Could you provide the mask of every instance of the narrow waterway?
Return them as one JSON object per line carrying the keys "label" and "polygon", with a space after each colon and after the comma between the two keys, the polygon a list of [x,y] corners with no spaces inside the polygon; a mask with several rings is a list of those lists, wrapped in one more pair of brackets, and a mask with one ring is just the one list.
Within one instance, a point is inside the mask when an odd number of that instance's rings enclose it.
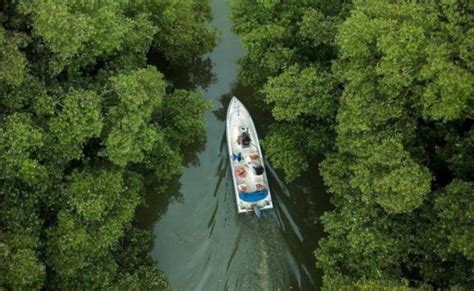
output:
{"label": "narrow waterway", "polygon": [[173,290],[318,290],[321,284],[321,274],[315,267],[313,252],[323,233],[318,218],[330,206],[316,164],[310,173],[290,184],[286,184],[267,161],[267,166],[275,209],[263,212],[263,218],[257,221],[253,214],[237,214],[227,151],[225,144],[225,112],[230,99],[234,94],[245,103],[253,117],[260,135],[263,136],[270,121],[267,114],[261,111],[252,99],[252,91],[237,84],[238,66],[235,61],[246,54],[239,39],[231,30],[230,9],[224,0],[215,0],[212,5],[214,18],[213,23],[221,33],[218,45],[208,56],[211,66],[206,74],[204,61],[197,80],[187,86],[201,86],[207,99],[212,102],[213,108],[206,116],[207,143],[191,149],[183,175],[175,180],[162,194],[151,193],[147,199],[148,207],[139,209],[138,218],[142,226],[151,228],[155,237],[151,255],[168,277]]}

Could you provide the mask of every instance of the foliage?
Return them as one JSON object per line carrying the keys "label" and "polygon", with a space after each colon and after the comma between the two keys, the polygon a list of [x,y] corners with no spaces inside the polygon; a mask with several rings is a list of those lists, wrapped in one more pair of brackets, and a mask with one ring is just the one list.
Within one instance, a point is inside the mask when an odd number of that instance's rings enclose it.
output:
{"label": "foliage", "polygon": [[402,145],[389,140],[383,140],[380,143],[366,149],[365,154],[360,155],[360,162],[352,164],[352,169],[353,176],[349,180],[352,186],[360,191],[363,200],[370,201],[374,201],[381,205],[388,212],[400,213],[410,211],[422,204],[423,198],[430,190],[431,177],[427,169],[412,161]]}
{"label": "foliage", "polygon": [[0,266],[0,282],[1,286],[10,286],[13,290],[30,289],[40,289],[44,282],[45,278],[45,267],[37,258],[35,249],[37,249],[38,239],[27,232],[18,232],[13,234],[1,234],[0,237],[1,241],[0,246],[0,256],[2,263]]}
{"label": "foliage", "polygon": [[27,61],[24,56],[20,51],[21,46],[24,46],[25,41],[21,33],[14,34],[10,34],[2,27],[0,27],[0,82],[10,85],[19,85],[23,80],[25,76],[26,66]]}
{"label": "foliage", "polygon": [[[311,67],[300,70],[297,66],[291,66],[280,75],[269,80],[265,85],[263,90],[266,100],[272,107],[272,113],[275,120],[279,121],[283,120],[291,122],[297,120],[303,116],[312,115],[318,121],[332,120],[336,110],[336,106],[331,90],[334,86],[335,81],[332,75],[326,72],[318,70],[317,68]],[[317,95],[319,98],[312,98]]]}
{"label": "foliage", "polygon": [[61,109],[56,111],[55,114],[48,119],[48,128],[55,141],[55,151],[56,157],[65,160],[77,159],[81,158],[82,150],[84,144],[88,139],[97,137],[100,135],[103,126],[101,112],[100,99],[94,91],[86,91],[84,92],[72,92],[61,100]]}
{"label": "foliage", "polygon": [[114,105],[109,108],[108,115],[109,120],[108,128],[112,128],[105,139],[105,146],[104,155],[108,157],[113,163],[119,166],[124,166],[131,162],[138,162],[143,160],[144,152],[151,151],[156,141],[158,133],[151,123],[152,114],[160,107],[165,94],[165,83],[162,79],[162,75],[156,71],[156,69],[148,68],[116,76],[111,79],[113,93],[117,94],[116,99],[110,102]]}
{"label": "foliage", "polygon": [[[466,83],[473,84],[474,78],[469,61],[462,56],[460,47],[467,41],[460,33],[467,30],[473,19],[468,16],[463,4],[391,3],[384,1],[361,1],[356,3],[350,15],[338,30],[336,41],[341,50],[334,71],[346,80],[337,117],[336,153],[325,160],[321,166],[321,172],[333,196],[334,211],[322,217],[329,236],[323,239],[317,252],[318,263],[326,272],[328,286],[341,275],[356,281],[366,278],[380,280],[406,279],[414,286],[473,288],[474,280],[471,252],[472,242],[465,235],[473,232],[464,221],[470,220],[469,205],[465,200],[470,195],[470,182],[452,178],[471,179],[464,172],[469,169],[461,160],[469,159],[469,118],[472,114],[472,89]],[[443,231],[449,224],[450,232]]]}
{"label": "foliage", "polygon": [[149,256],[150,234],[132,225],[136,207],[142,202],[145,182],[148,178],[165,186],[175,174],[180,174],[184,147],[192,140],[202,140],[204,136],[203,114],[209,107],[201,94],[175,89],[154,66],[147,65],[147,56],[151,51],[173,65],[187,65],[214,46],[216,34],[208,24],[210,9],[207,1],[96,1],[6,1],[0,9],[0,289],[20,290],[61,289],[113,289],[152,290],[169,288],[165,277]]}
{"label": "foliage", "polygon": [[460,180],[453,180],[445,189],[443,194],[436,198],[434,208],[437,212],[440,223],[436,225],[438,232],[438,239],[447,240],[447,249],[445,243],[439,245],[438,251],[442,257],[447,258],[450,253],[459,253],[470,260],[474,260],[474,246],[472,242],[472,227],[470,224],[474,216],[474,204],[473,200],[474,190],[474,183]]}
{"label": "foliage", "polygon": [[[174,65],[183,65],[191,63],[197,57],[211,50],[215,44],[217,34],[215,30],[207,26],[207,22],[211,20],[211,10],[208,0],[201,1],[193,0],[170,1],[164,0],[154,0],[150,1],[138,1],[134,8],[140,11],[146,11],[150,14],[150,19],[158,29],[158,33],[160,37],[155,38],[153,42],[153,48],[160,52],[170,62]],[[175,24],[179,21],[179,25]]]}
{"label": "foliage", "polygon": [[35,153],[43,144],[44,135],[41,129],[34,126],[31,115],[24,113],[15,113],[8,116],[4,121],[3,127],[0,130],[0,137],[1,143],[0,148],[2,164],[1,166],[3,178],[18,179],[28,185],[34,186],[40,182],[39,178],[45,178],[47,174],[44,168],[35,157]]}
{"label": "foliage", "polygon": [[[183,146],[202,141],[204,136],[204,120],[199,117],[203,111],[210,109],[210,103],[203,100],[197,93],[191,94],[184,90],[177,90],[170,96],[169,96],[160,113],[160,122],[165,128],[166,133],[166,138],[170,140],[173,144]],[[177,132],[181,133],[179,135],[175,134]]]}
{"label": "foliage", "polygon": [[42,39],[53,54],[50,64],[54,72],[58,72],[68,65],[86,65],[94,62],[97,57],[110,54],[113,50],[117,49],[131,31],[133,20],[129,21],[123,13],[127,3],[123,1],[92,2],[85,4],[80,4],[75,0],[69,1],[37,1],[29,3],[25,3],[19,7],[21,12],[32,17],[33,35]]}

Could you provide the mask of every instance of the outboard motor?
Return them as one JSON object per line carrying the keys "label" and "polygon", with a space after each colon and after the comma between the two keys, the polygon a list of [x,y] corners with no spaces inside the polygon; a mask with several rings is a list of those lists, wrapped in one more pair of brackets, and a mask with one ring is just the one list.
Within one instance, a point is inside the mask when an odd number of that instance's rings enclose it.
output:
{"label": "outboard motor", "polygon": [[261,215],[261,212],[259,207],[255,204],[253,206],[253,210],[256,215],[257,219],[260,219]]}

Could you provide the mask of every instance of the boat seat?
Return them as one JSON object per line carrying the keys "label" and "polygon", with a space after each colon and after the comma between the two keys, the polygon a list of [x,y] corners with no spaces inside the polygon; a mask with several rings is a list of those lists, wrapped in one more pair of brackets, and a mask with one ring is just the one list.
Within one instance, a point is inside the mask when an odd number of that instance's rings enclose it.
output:
{"label": "boat seat", "polygon": [[242,149],[242,152],[243,156],[248,157],[250,157],[250,155],[258,154],[258,152],[256,148],[251,144],[250,146]]}
{"label": "boat seat", "polygon": [[250,160],[255,161],[260,161],[261,159],[261,158],[257,151],[253,152],[250,152],[248,156],[249,156]]}
{"label": "boat seat", "polygon": [[248,192],[249,188],[247,184],[243,183],[239,184],[238,185],[239,192]]}
{"label": "boat seat", "polygon": [[257,183],[255,184],[255,188],[257,191],[261,191],[267,188],[266,184],[262,182]]}
{"label": "boat seat", "polygon": [[[253,180],[252,182],[248,182],[250,183],[246,185],[248,186],[247,189],[248,189],[247,192],[252,192],[261,191],[265,189],[267,189],[267,184],[262,181],[257,181]],[[240,192],[240,189],[239,190]]]}

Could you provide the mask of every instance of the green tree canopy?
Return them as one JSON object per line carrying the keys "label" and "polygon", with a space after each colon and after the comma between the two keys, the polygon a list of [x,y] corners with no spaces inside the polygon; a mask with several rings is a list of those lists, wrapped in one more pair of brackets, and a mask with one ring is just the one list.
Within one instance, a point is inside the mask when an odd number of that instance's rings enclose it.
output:
{"label": "green tree canopy", "polygon": [[472,289],[474,285],[472,250],[474,240],[472,222],[472,158],[473,154],[472,123],[474,106],[473,27],[474,21],[472,4],[465,1],[416,2],[363,0],[350,3],[343,1],[304,1],[262,2],[235,0],[233,6],[234,30],[242,36],[243,43],[250,53],[241,60],[240,80],[258,90],[256,97],[265,101],[275,120],[264,141],[268,155],[275,166],[284,170],[287,180],[295,179],[300,172],[312,167],[311,159],[324,152],[326,158],[320,165],[320,171],[329,190],[334,210],[323,215],[322,220],[328,235],[320,241],[320,246],[316,253],[317,263],[324,271],[324,286],[328,289],[384,289],[435,288]]}
{"label": "green tree canopy", "polygon": [[[470,195],[469,181],[452,180],[453,178],[470,179],[460,160],[469,159],[469,131],[473,107],[471,86],[474,80],[472,63],[465,57],[462,48],[469,36],[465,35],[474,22],[464,3],[391,3],[387,1],[357,1],[349,16],[339,27],[336,40],[341,52],[334,71],[345,79],[345,84],[337,117],[336,154],[325,160],[321,169],[323,176],[331,191],[336,209],[322,218],[330,236],[322,240],[317,255],[319,264],[325,271],[325,283],[331,285],[340,280],[340,275],[348,277],[355,282],[364,278],[387,281],[399,278],[410,280],[413,286],[456,287],[468,288],[473,286],[472,259],[469,252],[471,243],[467,243],[465,219],[470,220],[469,207],[463,200]],[[451,211],[457,207],[467,207],[456,218]],[[365,264],[371,272],[356,270],[356,266]],[[448,223],[453,233],[442,232]],[[441,193],[450,193],[450,198],[437,195]],[[336,250],[340,255],[330,257]]]}
{"label": "green tree canopy", "polygon": [[169,288],[166,279],[149,256],[150,233],[139,230],[132,224],[136,207],[142,202],[146,184],[152,180],[164,186],[175,175],[181,172],[184,145],[204,139],[203,114],[209,106],[200,93],[176,89],[157,68],[148,62],[148,54],[158,55],[163,67],[188,65],[215,46],[216,31],[209,26],[210,8],[207,1],[95,1],[40,1],[6,1],[0,9],[0,289],[14,290],[69,289],[155,290]]}

